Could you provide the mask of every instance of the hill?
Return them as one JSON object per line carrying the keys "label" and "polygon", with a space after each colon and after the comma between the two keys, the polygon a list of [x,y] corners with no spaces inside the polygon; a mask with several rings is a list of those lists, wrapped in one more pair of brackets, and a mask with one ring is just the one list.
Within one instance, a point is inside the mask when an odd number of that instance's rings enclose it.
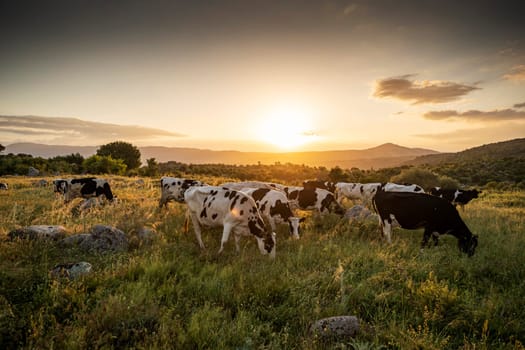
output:
{"label": "hill", "polygon": [[[276,162],[285,163],[303,164],[311,166],[316,166],[349,168],[356,167],[361,169],[382,168],[398,166],[418,156],[430,154],[437,154],[438,152],[431,150],[419,148],[409,148],[389,143],[375,147],[361,150],[341,150],[331,151],[275,153],[267,152],[216,151],[212,150],[192,148],[147,146],[139,148],[141,153],[143,162],[147,159],[154,158],[159,162],[175,161],[184,163],[199,164],[210,164],[214,163],[243,165],[252,164],[275,164]],[[62,155],[68,155],[74,153],[79,153],[86,158],[96,153],[97,146],[71,146],[49,145],[30,143],[15,143],[7,146],[5,153],[23,153],[46,158]]]}
{"label": "hill", "polygon": [[483,145],[455,153],[449,153],[431,154],[419,156],[412,160],[406,162],[407,165],[435,165],[449,163],[461,163],[478,161],[483,160],[498,160],[506,158],[525,158],[525,138],[520,138],[511,140]]}

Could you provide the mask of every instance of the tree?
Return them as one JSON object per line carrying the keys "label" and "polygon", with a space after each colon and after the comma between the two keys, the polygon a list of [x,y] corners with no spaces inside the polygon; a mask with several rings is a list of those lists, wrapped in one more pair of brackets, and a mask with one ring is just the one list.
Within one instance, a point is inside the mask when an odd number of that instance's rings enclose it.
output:
{"label": "tree", "polygon": [[126,170],[126,165],[122,159],[114,159],[110,156],[104,156],[94,155],[85,159],[82,166],[88,173],[95,174],[113,174],[122,175]]}
{"label": "tree", "polygon": [[121,159],[127,167],[128,170],[136,169],[140,166],[141,162],[140,160],[141,156],[139,149],[131,144],[126,142],[121,141],[117,141],[102,146],[98,149],[96,154],[99,156],[110,156],[114,159]]}

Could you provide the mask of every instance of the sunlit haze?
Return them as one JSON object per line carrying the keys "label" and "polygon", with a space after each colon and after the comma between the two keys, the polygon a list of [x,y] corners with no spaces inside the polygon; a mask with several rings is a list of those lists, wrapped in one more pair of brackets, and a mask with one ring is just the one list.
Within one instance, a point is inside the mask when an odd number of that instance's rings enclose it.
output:
{"label": "sunlit haze", "polygon": [[47,1],[14,1],[2,3],[0,11],[0,143],[32,142],[67,145],[97,145],[118,140],[128,141],[139,146],[177,146],[219,150],[272,151],[334,150],[367,148],[390,142],[409,147],[420,147],[443,151],[459,151],[469,147],[525,136],[525,1],[342,1],[338,0],[322,1],[101,1]]}

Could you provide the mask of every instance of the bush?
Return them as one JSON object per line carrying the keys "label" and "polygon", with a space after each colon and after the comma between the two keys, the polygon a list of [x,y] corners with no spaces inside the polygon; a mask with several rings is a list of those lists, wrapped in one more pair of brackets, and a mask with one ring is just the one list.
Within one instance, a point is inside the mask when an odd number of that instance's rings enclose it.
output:
{"label": "bush", "polygon": [[391,182],[402,184],[405,183],[416,184],[422,187],[427,190],[432,187],[440,186],[440,181],[437,175],[429,170],[417,168],[410,168],[408,169],[403,169],[400,174],[395,176],[391,177]]}

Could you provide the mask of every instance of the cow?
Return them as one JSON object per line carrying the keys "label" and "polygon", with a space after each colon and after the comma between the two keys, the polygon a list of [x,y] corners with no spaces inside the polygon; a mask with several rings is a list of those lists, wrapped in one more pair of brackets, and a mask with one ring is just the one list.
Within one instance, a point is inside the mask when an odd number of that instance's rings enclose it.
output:
{"label": "cow", "polygon": [[184,202],[184,194],[187,189],[193,186],[202,186],[207,185],[200,181],[191,179],[170,177],[165,176],[160,179],[161,193],[161,197],[159,201],[159,208],[166,207],[168,202],[172,200],[176,201],[180,203]]}
{"label": "cow", "polygon": [[247,188],[259,189],[260,188],[266,189],[281,190],[281,191],[284,189],[285,185],[283,185],[275,183],[264,182],[258,181],[245,181],[241,182],[231,182],[223,183],[218,186],[223,187],[225,187],[239,191],[240,190]]}
{"label": "cow", "polygon": [[368,204],[370,202],[377,191],[382,185],[381,183],[356,183],[338,182],[335,186],[335,191],[334,193],[337,200],[340,204],[342,202],[343,198],[347,198],[353,201],[357,200],[361,200],[363,204]]}
{"label": "cow", "polygon": [[328,181],[312,180],[308,180],[303,182],[303,187],[306,188],[318,188],[325,189],[333,193],[335,193],[336,188],[336,184],[337,183]]}
{"label": "cow", "polygon": [[70,180],[62,179],[57,179],[53,180],[53,189],[55,194],[60,194],[64,195],[66,191],[68,182]]}
{"label": "cow", "polygon": [[241,236],[248,236],[252,235],[256,238],[260,252],[264,255],[269,254],[270,258],[275,258],[275,233],[267,231],[260,212],[253,198],[245,193],[227,188],[214,186],[194,186],[187,189],[184,194],[184,199],[188,208],[188,213],[193,224],[196,237],[201,249],[205,249],[201,236],[201,226],[216,227],[223,226],[223,231],[220,248],[218,254],[222,252],[231,232],[235,235],[236,251],[240,252],[239,241]]}
{"label": "cow", "polygon": [[273,232],[276,230],[276,224],[287,223],[289,224],[290,231],[290,235],[296,239],[299,239],[299,224],[305,220],[304,218],[299,218],[294,215],[291,209],[287,198],[284,192],[277,190],[262,188],[245,188],[240,191],[251,196],[255,201],[260,211],[262,216],[267,218],[271,226]]}
{"label": "cow", "polygon": [[345,209],[336,201],[333,193],[325,189],[317,188],[308,188],[292,186],[286,186],[284,190],[292,208],[292,209],[311,210],[315,210],[322,214],[329,213],[334,213],[341,216],[345,215]]}
{"label": "cow", "polygon": [[8,188],[9,188],[7,183],[2,183],[4,182],[0,183],[0,190],[8,190]]}
{"label": "cow", "polygon": [[423,238],[421,245],[422,250],[428,244],[428,240],[432,236],[435,246],[438,242],[439,234],[450,234],[454,236],[458,239],[458,246],[461,251],[472,257],[478,244],[478,235],[473,235],[461,218],[457,210],[451,203],[444,199],[427,194],[407,192],[389,192],[379,189],[373,199],[374,208],[380,217],[383,235],[390,244],[391,240],[392,223],[395,220],[402,228],[411,230],[420,228],[424,228]]}
{"label": "cow", "polygon": [[112,192],[109,183],[104,179],[97,178],[91,177],[86,178],[70,179],[66,181],[66,188],[64,194],[64,199],[66,203],[77,197],[85,198],[98,197],[104,195],[109,201],[113,201],[115,197]]}
{"label": "cow", "polygon": [[455,206],[459,204],[463,210],[465,204],[466,204],[475,198],[478,198],[478,195],[483,192],[476,189],[472,190],[452,189],[447,189],[438,187],[434,187],[430,189],[429,193],[435,196],[437,196],[445,199],[452,203]]}
{"label": "cow", "polygon": [[353,200],[361,200],[364,205],[369,204],[379,189],[390,192],[404,192],[425,193],[421,186],[413,184],[402,184],[404,185],[393,183],[351,183],[340,182],[335,185],[336,189],[335,194],[339,203],[341,203],[343,198],[347,198]]}

